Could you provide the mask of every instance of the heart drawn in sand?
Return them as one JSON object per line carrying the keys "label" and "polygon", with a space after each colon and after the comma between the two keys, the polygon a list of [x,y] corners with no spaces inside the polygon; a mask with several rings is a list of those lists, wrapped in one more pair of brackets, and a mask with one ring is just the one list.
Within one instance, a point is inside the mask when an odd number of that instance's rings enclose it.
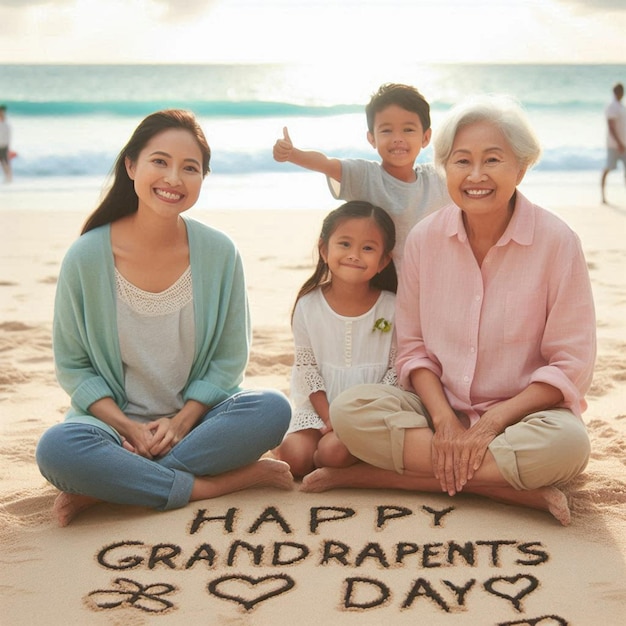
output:
{"label": "heart drawn in sand", "polygon": [[[495,577],[488,580],[484,583],[484,588],[490,593],[510,601],[517,611],[521,611],[521,599],[533,591],[538,587],[539,583],[538,579],[531,575],[518,574],[518,575],[507,577]],[[512,590],[519,589],[515,595],[513,595],[507,591],[512,588]],[[518,584],[521,581],[527,581],[523,586]]]}
{"label": "heart drawn in sand", "polygon": [[[218,578],[210,582],[208,586],[209,592],[217,597],[239,603],[248,611],[263,601],[282,594],[288,591],[295,586],[295,582],[290,576],[282,574],[257,577],[242,575],[229,575]],[[260,591],[259,595],[253,595],[255,591]]]}
{"label": "heart drawn in sand", "polygon": [[507,622],[499,624],[498,626],[567,626],[568,622],[564,619],[555,615],[547,615],[549,616],[544,616],[527,620],[525,619],[517,621]]}

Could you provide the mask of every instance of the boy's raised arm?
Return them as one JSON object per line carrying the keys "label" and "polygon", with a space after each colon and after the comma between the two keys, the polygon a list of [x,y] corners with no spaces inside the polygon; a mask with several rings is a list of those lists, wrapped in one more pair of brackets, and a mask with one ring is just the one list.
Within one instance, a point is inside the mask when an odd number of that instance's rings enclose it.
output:
{"label": "boy's raised arm", "polygon": [[279,162],[290,162],[304,168],[322,173],[329,177],[341,182],[341,163],[339,159],[334,158],[330,158],[318,151],[303,151],[294,147],[289,135],[287,127],[283,127],[283,138],[277,140],[273,149],[273,155],[275,160]]}

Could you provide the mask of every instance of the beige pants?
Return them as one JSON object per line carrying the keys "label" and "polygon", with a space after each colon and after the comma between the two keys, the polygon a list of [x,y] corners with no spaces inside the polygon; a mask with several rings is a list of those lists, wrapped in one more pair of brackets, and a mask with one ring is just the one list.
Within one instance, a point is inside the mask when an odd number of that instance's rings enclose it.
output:
{"label": "beige pants", "polygon": [[[567,409],[550,409],[528,415],[518,423],[509,427],[492,441],[489,448],[503,477],[516,489],[531,489],[567,482],[583,471],[587,464],[590,450],[589,438],[582,421]],[[353,387],[336,398],[331,405],[330,418],[336,434],[354,456],[373,466],[404,473],[404,431],[409,428],[429,428],[428,414],[419,397],[412,393],[388,385],[369,384]]]}

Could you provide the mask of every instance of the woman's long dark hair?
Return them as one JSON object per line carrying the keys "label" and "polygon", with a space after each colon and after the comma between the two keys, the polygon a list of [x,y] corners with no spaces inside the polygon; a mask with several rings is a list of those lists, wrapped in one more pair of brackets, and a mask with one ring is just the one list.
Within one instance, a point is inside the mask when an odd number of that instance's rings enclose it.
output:
{"label": "woman's long dark hair", "polygon": [[194,137],[202,153],[202,172],[204,177],[210,170],[209,165],[211,153],[205,136],[194,115],[188,111],[177,109],[170,109],[156,112],[146,117],[135,130],[126,145],[119,154],[114,166],[112,174],[113,178],[111,186],[100,204],[87,219],[82,229],[81,234],[105,224],[111,223],[120,218],[136,212],[138,208],[138,198],[134,189],[134,182],[130,179],[126,170],[126,158],[135,163],[141,151],[152,138],[162,132],[171,129],[180,129],[189,131]]}
{"label": "woman's long dark hair", "polygon": [[[328,266],[321,254],[321,248],[328,245],[330,237],[340,224],[348,219],[359,218],[371,218],[379,228],[383,238],[384,251],[387,255],[391,255],[396,239],[395,226],[389,214],[381,208],[364,201],[349,201],[328,214],[323,222],[318,244],[318,259],[316,267],[312,275],[301,287],[295,300],[292,314],[299,299],[321,286],[331,281],[331,275]],[[393,258],[384,269],[370,279],[370,285],[378,289],[391,291],[395,293],[397,289],[397,276]]]}

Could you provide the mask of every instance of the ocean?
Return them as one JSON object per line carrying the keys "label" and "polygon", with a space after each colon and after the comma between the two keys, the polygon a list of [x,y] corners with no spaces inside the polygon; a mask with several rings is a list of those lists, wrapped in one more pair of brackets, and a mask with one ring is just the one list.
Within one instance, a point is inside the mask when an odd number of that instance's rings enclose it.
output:
{"label": "ocean", "polygon": [[[171,106],[190,109],[197,115],[212,148],[212,172],[204,183],[198,208],[334,208],[335,204],[321,175],[305,172],[292,165],[273,162],[272,147],[286,125],[297,147],[320,150],[332,156],[379,159],[366,140],[365,103],[381,83],[393,81],[414,84],[430,102],[434,133],[441,116],[458,100],[475,93],[504,93],[519,99],[527,111],[544,149],[541,161],[526,178],[597,187],[605,156],[605,112],[614,82],[626,80],[626,65],[432,65],[410,64],[391,68],[363,68],[360,74],[345,75],[339,67],[283,65],[0,65],[0,101],[6,105],[13,136],[12,147],[19,155],[13,162],[15,183],[0,186],[0,208],[66,208],[90,210],[96,202],[116,156],[140,120],[153,111]],[[421,151],[418,161],[432,161],[431,147]]]}

